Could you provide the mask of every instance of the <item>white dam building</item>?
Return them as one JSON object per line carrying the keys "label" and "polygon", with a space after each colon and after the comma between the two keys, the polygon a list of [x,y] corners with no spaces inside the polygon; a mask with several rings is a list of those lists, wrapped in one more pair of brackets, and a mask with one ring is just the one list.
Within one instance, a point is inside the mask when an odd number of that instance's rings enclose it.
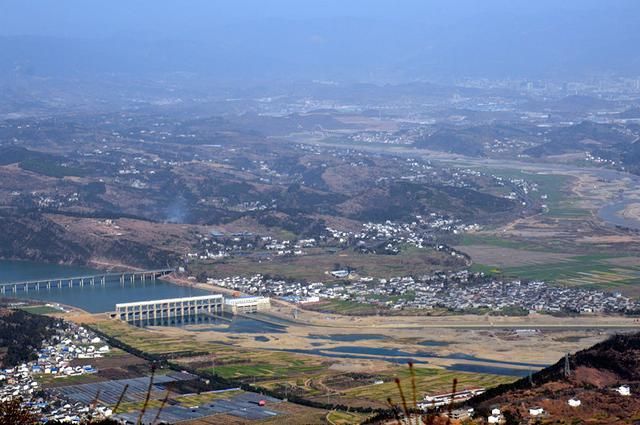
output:
{"label": "white dam building", "polygon": [[116,304],[115,308],[116,312],[116,317],[125,321],[131,321],[157,319],[169,319],[208,313],[211,314],[222,314],[224,307],[224,297],[220,294],[180,298],[166,299],[124,303]]}
{"label": "white dam building", "polygon": [[225,299],[224,304],[225,311],[229,313],[236,314],[254,313],[270,309],[270,300],[268,297],[256,296],[249,296],[251,297],[229,298]]}

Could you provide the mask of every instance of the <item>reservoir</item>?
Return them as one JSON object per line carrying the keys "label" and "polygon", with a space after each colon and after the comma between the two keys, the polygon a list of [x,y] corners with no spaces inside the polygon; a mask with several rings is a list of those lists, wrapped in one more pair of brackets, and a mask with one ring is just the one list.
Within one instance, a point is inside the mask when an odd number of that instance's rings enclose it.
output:
{"label": "reservoir", "polygon": [[[210,294],[210,292],[195,288],[181,286],[160,280],[154,282],[148,281],[143,284],[139,280],[132,284],[128,279],[122,286],[118,278],[106,281],[105,286],[91,285],[57,288],[24,291],[12,292],[6,292],[3,297],[26,298],[48,302],[65,304],[77,307],[92,313],[113,311],[116,303],[130,302],[157,299],[185,297]],[[0,260],[0,283],[6,283],[29,280],[52,278],[58,278],[105,273],[102,271],[80,266],[72,266],[23,261],[14,261]]]}

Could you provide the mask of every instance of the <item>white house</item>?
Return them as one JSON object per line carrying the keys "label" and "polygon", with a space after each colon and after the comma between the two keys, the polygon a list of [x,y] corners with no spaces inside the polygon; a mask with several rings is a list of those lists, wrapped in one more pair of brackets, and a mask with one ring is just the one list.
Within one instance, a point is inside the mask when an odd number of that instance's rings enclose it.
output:
{"label": "white house", "polygon": [[544,412],[544,410],[540,407],[531,407],[533,408],[529,408],[529,412],[530,416],[534,416],[533,417],[542,415]]}
{"label": "white house", "polygon": [[581,405],[581,401],[578,399],[572,399],[574,398],[568,400],[568,402],[569,406],[573,407],[577,407]]}
{"label": "white house", "polygon": [[625,396],[629,396],[631,395],[630,388],[628,385],[621,385],[621,386],[616,389],[616,390],[620,395]]}
{"label": "white house", "polygon": [[346,278],[348,275],[349,277],[349,271],[345,270],[335,270],[330,272],[331,275],[336,278]]}

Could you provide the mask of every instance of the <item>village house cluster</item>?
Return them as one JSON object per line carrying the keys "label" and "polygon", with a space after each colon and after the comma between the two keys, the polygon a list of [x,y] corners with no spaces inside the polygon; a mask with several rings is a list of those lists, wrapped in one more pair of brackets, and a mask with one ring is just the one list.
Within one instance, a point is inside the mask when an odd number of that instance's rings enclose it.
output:
{"label": "village house cluster", "polygon": [[425,308],[442,307],[456,311],[463,311],[479,309],[488,309],[492,311],[501,311],[515,307],[527,311],[537,311],[551,313],[569,312],[574,313],[619,313],[636,310],[638,306],[637,302],[618,294],[586,289],[549,285],[542,281],[500,280],[487,278],[479,274],[473,274],[466,272],[448,274],[437,274],[411,282],[410,278],[390,283],[396,287],[395,293],[404,294],[414,291],[413,300],[407,300],[403,305],[399,302],[394,304],[393,308]]}
{"label": "village house cluster", "polygon": [[11,368],[0,369],[0,404],[15,399],[19,399],[23,407],[42,418],[43,423],[53,420],[61,422],[78,424],[87,419],[111,416],[111,410],[103,406],[90,406],[66,400],[50,392],[41,390],[41,381],[48,379],[63,379],[69,377],[95,373],[98,371],[88,361],[83,365],[81,359],[92,359],[99,358],[110,352],[110,347],[94,334],[86,329],[77,325],[65,322],[51,339],[42,342],[42,348],[34,353],[38,357],[34,360]]}
{"label": "village house cluster", "polygon": [[[207,235],[199,235],[199,248],[186,254],[186,260],[212,260],[221,259],[248,252],[262,252],[267,256],[298,256],[307,254],[310,248],[353,248],[363,253],[398,254],[404,247],[431,248],[439,251],[445,249],[436,243],[436,234],[448,233],[457,234],[479,231],[481,227],[478,223],[467,224],[458,219],[447,217],[434,213],[430,213],[426,216],[418,215],[409,223],[388,220],[383,223],[367,222],[363,224],[361,230],[356,232],[327,227],[324,233],[315,237],[308,237],[294,240],[278,239],[271,236],[262,236],[247,232],[239,232],[228,235],[214,230]],[[459,252],[452,256],[463,256]]]}
{"label": "village house cluster", "polygon": [[358,143],[370,143],[396,145],[407,145],[415,143],[406,133],[393,133],[385,131],[362,131],[364,132],[359,132],[348,137],[350,141]]}
{"label": "village house cluster", "polygon": [[365,277],[349,280],[351,274],[346,270],[335,270],[328,273],[332,279],[325,282],[306,282],[266,279],[260,275],[249,277],[236,276],[219,279],[207,279],[211,284],[251,294],[269,295],[300,303],[316,302],[325,299],[334,299],[371,304],[390,309],[432,309],[441,308],[457,312],[491,311],[511,314],[515,311],[525,314],[531,311],[550,313],[622,313],[639,310],[640,306],[637,302],[619,294],[594,290],[550,285],[541,281],[499,280],[477,273],[463,271],[446,273],[442,272],[413,278],[409,276],[380,279]]}
{"label": "village house cluster", "polygon": [[452,233],[456,234],[476,231],[480,230],[480,226],[476,224],[466,224],[457,219],[444,217],[435,213],[431,213],[426,216],[417,215],[411,223],[404,223],[387,220],[383,223],[368,222],[363,224],[360,232],[341,231],[331,228],[326,228],[331,239],[344,246],[353,246],[363,252],[394,254],[399,253],[403,245],[421,248],[434,247],[435,237],[434,233]]}

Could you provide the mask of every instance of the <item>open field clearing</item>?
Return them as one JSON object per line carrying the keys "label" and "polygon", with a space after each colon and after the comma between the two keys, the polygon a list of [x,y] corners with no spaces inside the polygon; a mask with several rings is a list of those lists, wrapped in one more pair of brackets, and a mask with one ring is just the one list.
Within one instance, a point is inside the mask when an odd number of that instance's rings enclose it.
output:
{"label": "open field clearing", "polygon": [[21,307],[20,309],[33,314],[52,315],[62,314],[63,312],[59,309],[43,305],[37,306],[29,306]]}
{"label": "open field clearing", "polygon": [[177,362],[191,363],[196,362],[193,366],[199,369],[217,373],[226,378],[260,380],[302,375],[319,370],[323,368],[321,360],[285,352],[242,349],[219,343],[220,339],[211,338],[204,341],[201,333],[191,332],[175,328],[157,328],[152,330],[138,328],[114,321],[106,321],[98,325],[99,329],[146,353],[179,355],[183,353],[209,353],[212,357],[185,357]]}
{"label": "open field clearing", "polygon": [[572,258],[567,254],[519,249],[487,245],[466,245],[459,248],[471,256],[474,262],[490,266],[495,266],[500,268],[530,266],[560,262]]}
{"label": "open field clearing", "polygon": [[283,377],[299,375],[307,375],[324,369],[323,365],[306,365],[304,361],[294,359],[291,363],[285,364],[256,363],[229,365],[216,366],[209,369],[203,369],[221,376],[225,378],[242,379],[252,378],[261,379],[270,379],[278,377]]}
{"label": "open field clearing", "polygon": [[519,179],[525,180],[538,185],[538,192],[532,193],[532,197],[538,197],[543,204],[547,207],[543,215],[552,218],[565,219],[580,218],[590,215],[589,209],[580,204],[580,199],[573,193],[572,189],[575,184],[575,177],[569,175],[543,172],[527,172],[510,169],[502,169],[481,167],[482,171],[488,173],[506,178]]}
{"label": "open field clearing", "polygon": [[[617,257],[602,255],[580,255],[571,257],[561,262],[551,262],[541,267],[534,265],[515,267],[506,267],[501,270],[507,275],[520,277],[526,279],[533,279],[551,281],[567,285],[580,286],[587,286],[604,289],[611,289],[615,288],[624,290],[625,286],[633,286],[640,282],[640,260],[635,263],[627,257],[622,261],[626,266],[615,265]],[[626,288],[633,291],[634,288]]]}
{"label": "open field clearing", "polygon": [[110,320],[104,320],[96,323],[95,326],[100,330],[105,333],[147,353],[154,354],[161,354],[190,351],[202,351],[203,347],[195,340],[195,336],[187,334],[179,336],[175,336],[168,332],[137,328],[120,321]]}
{"label": "open field clearing", "polygon": [[366,419],[369,415],[360,414],[351,412],[332,411],[327,414],[326,420],[328,424],[333,425],[348,425],[360,423]]}
{"label": "open field clearing", "polygon": [[631,296],[637,296],[640,292],[640,263],[640,259],[620,253],[604,254],[574,255],[552,252],[538,252],[524,249],[520,250],[489,245],[470,245],[459,248],[474,258],[473,270],[496,274],[502,274],[509,277],[533,280],[541,280],[571,286],[581,286],[607,290],[615,290]]}
{"label": "open field clearing", "polygon": [[285,402],[281,402],[276,406],[269,406],[270,409],[279,413],[279,415],[269,419],[264,419],[257,421],[224,414],[181,422],[181,425],[247,425],[251,424],[270,425],[296,425],[325,424],[328,412],[325,410],[313,408]]}
{"label": "open field clearing", "polygon": [[[435,394],[452,391],[453,379],[457,379],[457,386],[458,390],[469,388],[489,387],[504,383],[512,382],[514,378],[502,377],[493,375],[471,374],[428,368],[422,368],[416,367],[415,374],[418,401],[426,394]],[[346,397],[362,398],[377,402],[385,401],[387,397],[391,397],[394,403],[401,403],[401,398],[396,384],[392,379],[380,384],[375,384],[352,389],[344,392]],[[397,376],[400,380],[401,387],[408,400],[412,399],[412,388],[410,370],[406,367],[399,370]]]}
{"label": "open field clearing", "polygon": [[[221,400],[228,399],[234,396],[244,393],[244,391],[239,390],[235,391],[213,392],[207,392],[199,394],[195,394],[183,395],[171,397],[173,405],[177,404],[184,407],[188,407],[204,405],[208,403],[212,403],[216,400]],[[133,402],[122,403],[119,410],[123,412],[140,411],[144,404],[144,400]],[[150,400],[148,406],[150,408],[158,408],[162,405],[162,400]]]}
{"label": "open field clearing", "polygon": [[[285,333],[234,333],[200,329],[196,332],[181,328],[140,329],[114,321],[97,322],[101,329],[136,347],[156,353],[174,353],[177,363],[203,371],[212,372],[250,384],[271,389],[287,389],[290,393],[321,400],[329,394],[340,393],[354,406],[383,404],[396,376],[406,379],[408,372],[405,365],[412,358],[417,362],[417,388],[421,395],[447,390],[454,377],[458,379],[460,387],[489,386],[515,379],[512,373],[521,375],[557,360],[563,353],[575,351],[604,337],[601,332],[586,330],[529,331],[491,329],[494,318],[483,322],[488,329],[440,329],[426,332],[424,326],[406,327],[407,321],[428,322],[438,318],[389,318],[392,327],[371,328],[363,318],[330,327],[290,322]],[[533,322],[531,318],[513,318],[513,322],[529,328]],[[305,311],[300,313],[309,319],[319,314]],[[556,322],[567,321],[554,318],[544,318]],[[330,317],[341,317],[324,315],[324,322]],[[359,373],[371,378],[361,379]],[[455,317],[448,320],[454,322],[460,319]],[[373,384],[380,379],[384,384]]]}
{"label": "open field clearing", "polygon": [[473,233],[463,235],[460,246],[458,248],[464,251],[467,247],[471,247],[471,249],[478,250],[486,247],[495,248],[501,248],[510,249],[509,254],[519,250],[530,251],[535,251],[541,254],[548,254],[548,250],[545,246],[534,240],[530,241],[526,241],[514,238],[509,235],[503,235],[490,231],[485,232]]}
{"label": "open field clearing", "polygon": [[[333,370],[326,370],[321,373],[305,376],[295,380],[276,380],[260,383],[259,385],[273,390],[277,389],[313,400],[323,402],[340,399],[342,404],[361,407],[370,406],[385,407],[387,397],[392,397],[393,402],[400,402],[400,397],[394,379],[399,377],[405,395],[412,394],[412,385],[408,365],[392,366],[380,364],[377,368],[373,366],[356,373],[337,373]],[[416,394],[419,400],[428,394],[434,394],[450,390],[454,379],[458,379],[458,389],[485,387],[490,387],[500,384],[514,381],[517,377],[503,376],[484,373],[472,373],[446,370],[431,367],[427,368],[416,367]],[[355,380],[348,379],[355,375]]]}
{"label": "open field clearing", "polygon": [[240,257],[218,262],[193,264],[192,268],[195,275],[205,270],[210,277],[247,276],[258,274],[274,276],[281,276],[293,279],[301,279],[309,281],[322,281],[328,279],[327,272],[335,269],[336,265],[343,267],[349,267],[362,276],[386,277],[422,274],[441,268],[442,264],[448,261],[454,265],[453,261],[444,254],[430,249],[414,249],[402,251],[399,255],[384,255],[360,254],[351,250],[338,251],[337,253],[324,253],[293,257],[277,257],[270,261],[263,261],[253,258]]}

